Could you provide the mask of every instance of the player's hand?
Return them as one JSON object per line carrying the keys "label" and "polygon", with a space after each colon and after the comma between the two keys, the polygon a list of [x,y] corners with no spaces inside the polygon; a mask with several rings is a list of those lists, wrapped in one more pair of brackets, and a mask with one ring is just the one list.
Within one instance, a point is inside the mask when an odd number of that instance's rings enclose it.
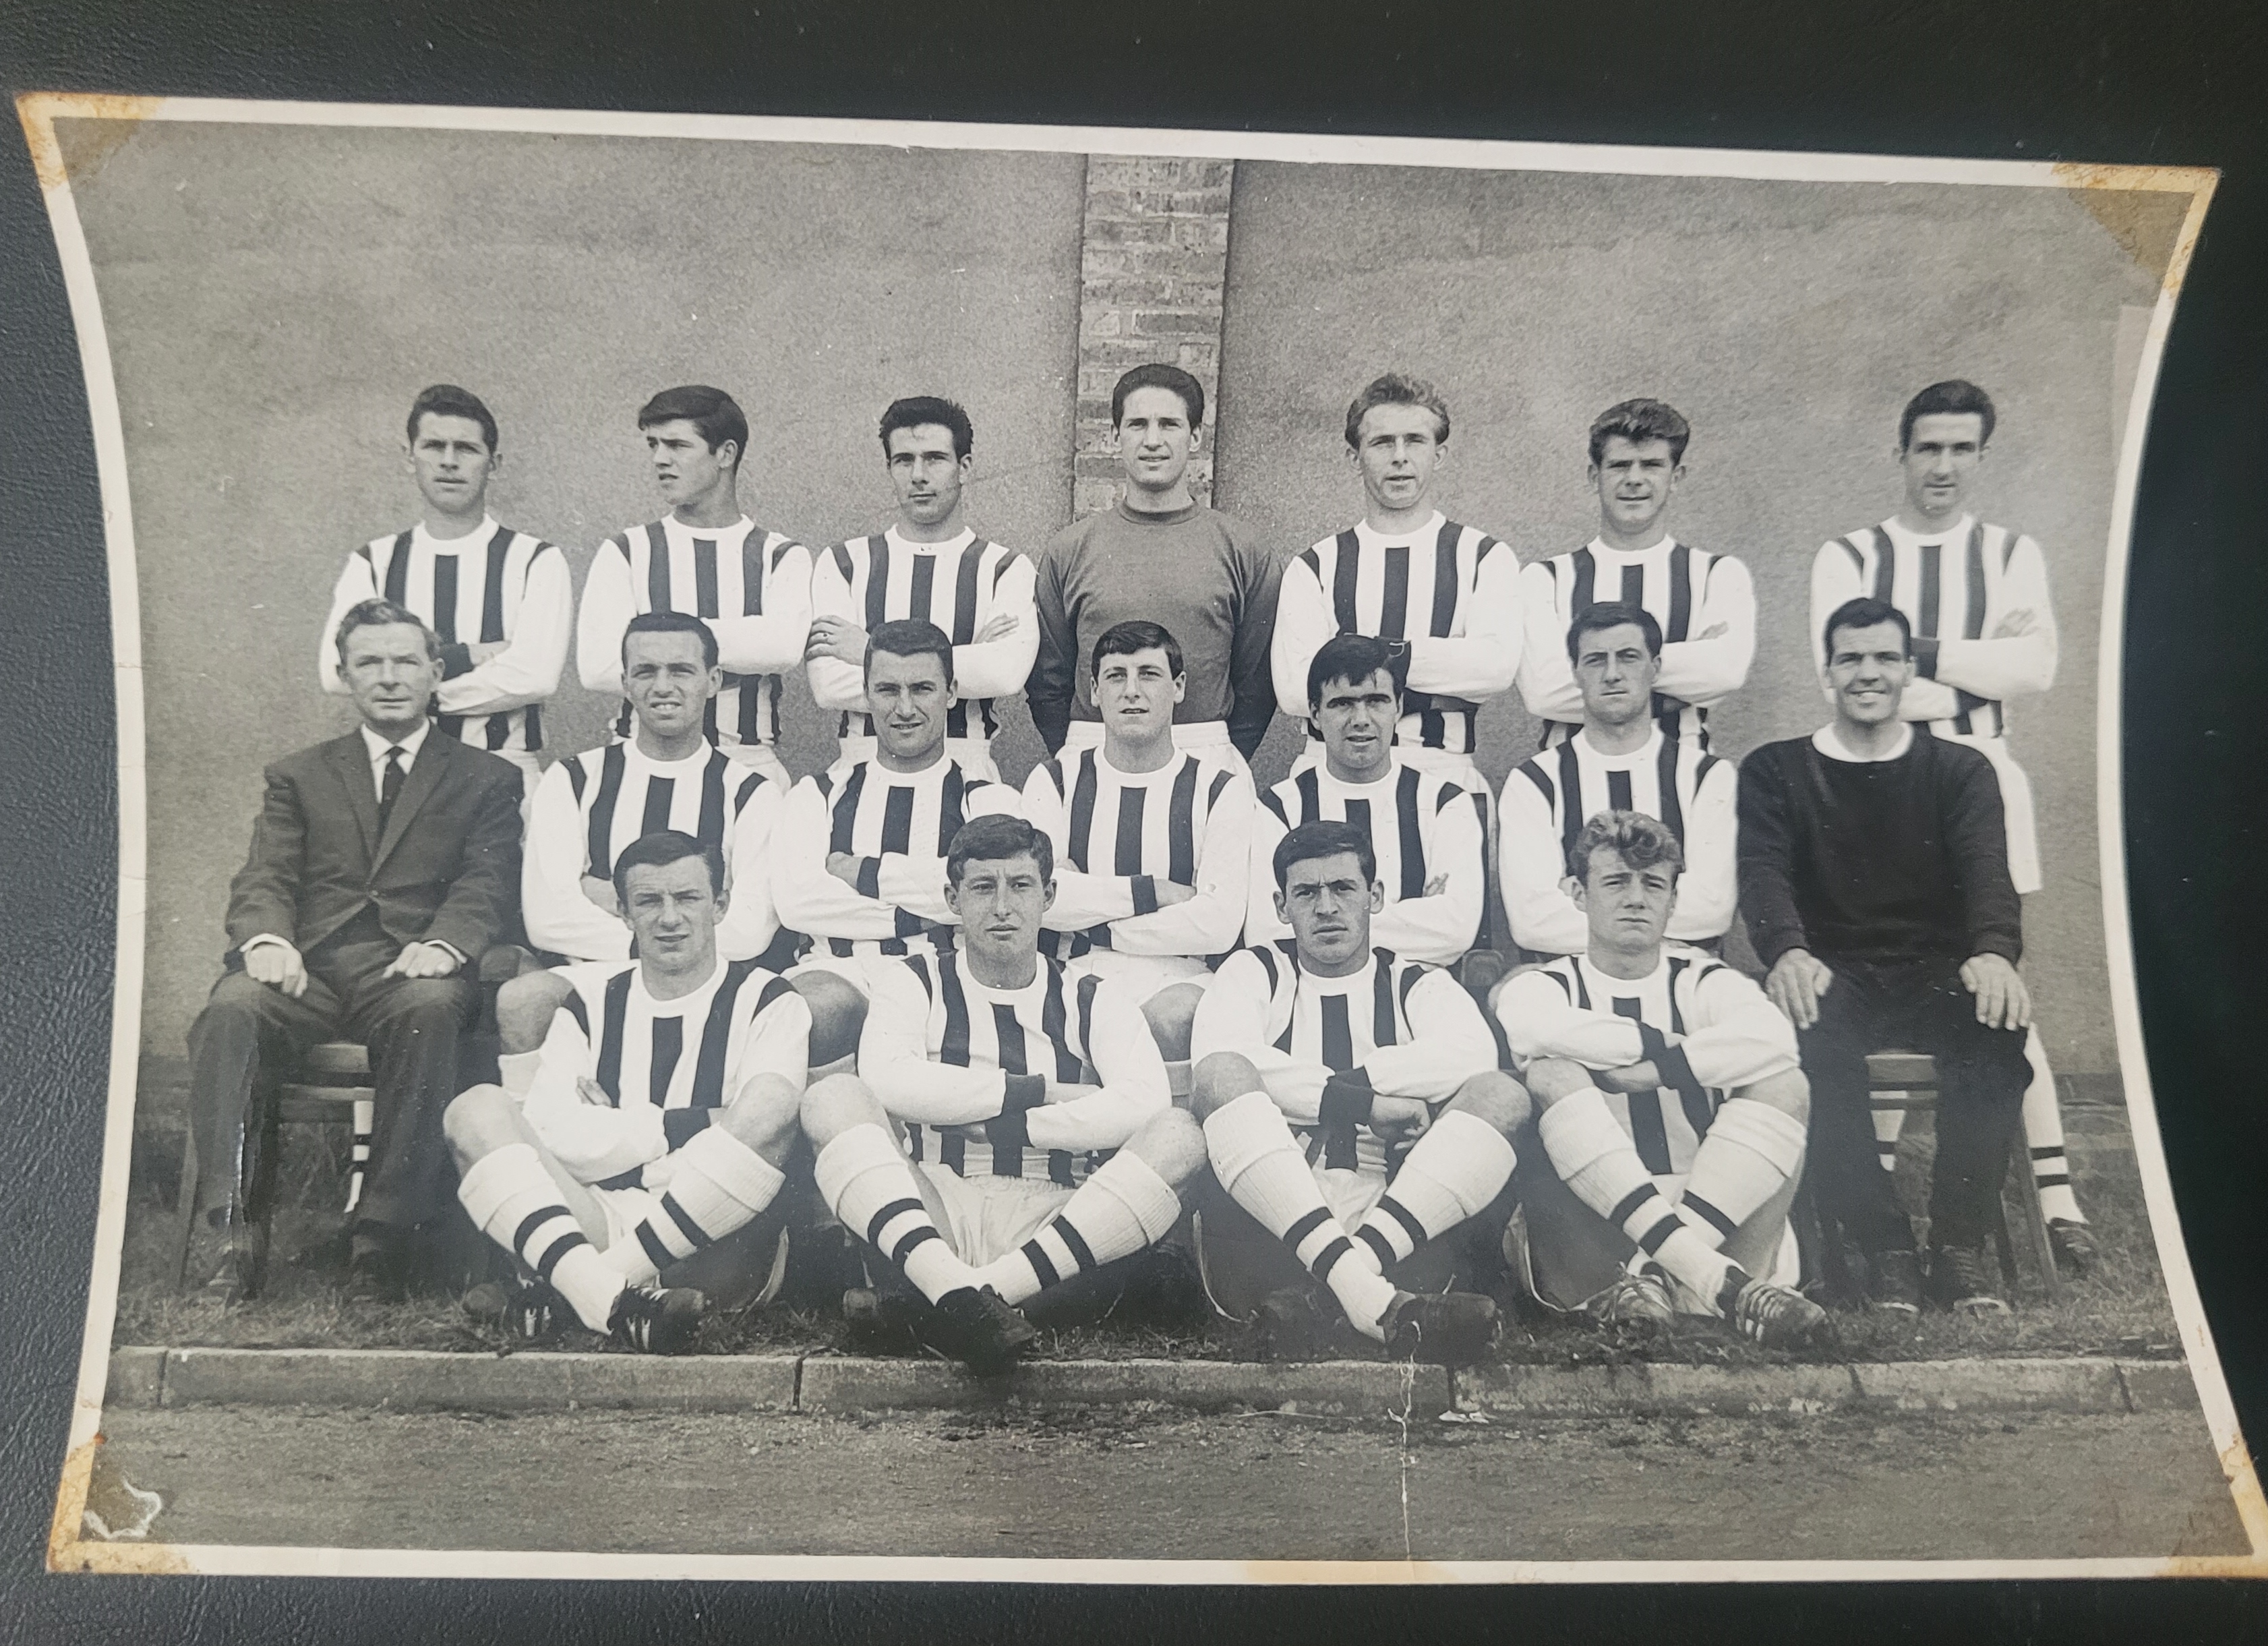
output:
{"label": "player's hand", "polygon": [[1445,873],[1432,877],[1425,882],[1420,895],[1425,897],[1432,897],[1443,895],[1448,888],[1450,875]]}
{"label": "player's hand", "polygon": [[857,890],[858,872],[861,860],[854,854],[843,853],[829,853],[826,866],[828,873]]}
{"label": "player's hand", "polygon": [[441,944],[431,942],[415,942],[405,947],[380,975],[409,978],[426,978],[447,977],[457,971],[460,963],[453,951]]}
{"label": "player's hand", "polygon": [[1729,633],[1729,624],[1722,619],[1705,627],[1700,633],[1690,638],[1696,640],[1707,640],[1723,637]]}
{"label": "player's hand", "polygon": [[1593,1081],[1603,1090],[1627,1095],[1633,1095],[1657,1090],[1662,1086],[1662,1081],[1659,1068],[1651,1059],[1634,1064],[1594,1073]]}
{"label": "player's hand", "polygon": [[1834,980],[1831,970],[1804,949],[1793,948],[1779,957],[1765,978],[1765,993],[1799,1030],[1808,1030],[1818,1022],[1818,1001]]}
{"label": "player's hand", "polygon": [[2018,638],[2037,632],[2040,625],[2036,613],[2029,608],[2017,608],[2007,613],[1996,626],[1992,638]]}
{"label": "player's hand", "polygon": [[1019,617],[1012,612],[1002,612],[993,616],[976,632],[973,644],[983,644],[1005,638],[1013,634],[1019,626]]}
{"label": "player's hand", "polygon": [[1992,953],[1971,956],[1959,969],[1961,980],[1975,997],[1977,1021],[1990,1028],[2011,1030],[2027,1029],[2030,1022],[2030,1006],[2028,991],[2017,970],[2004,957]]}
{"label": "player's hand", "polygon": [[605,1089],[591,1076],[578,1077],[576,1084],[578,1095],[585,1103],[600,1107],[610,1107],[614,1106]]}
{"label": "player's hand", "polygon": [[1381,1095],[1373,1098],[1368,1123],[1373,1131],[1409,1129],[1422,1132],[1430,1122],[1431,1111],[1425,1100],[1414,1097],[1403,1097]]}
{"label": "player's hand", "polygon": [[815,616],[807,635],[805,655],[806,662],[821,657],[863,667],[868,638],[866,629],[850,620],[833,616]]}
{"label": "player's hand", "polygon": [[246,972],[257,982],[276,988],[293,1000],[303,996],[308,981],[303,958],[294,946],[284,941],[264,942],[241,951]]}
{"label": "player's hand", "polygon": [[640,1170],[640,1186],[650,1192],[658,1193],[666,1189],[674,1175],[674,1152],[644,1163]]}
{"label": "player's hand", "polygon": [[1160,880],[1152,882],[1158,907],[1161,909],[1174,906],[1190,901],[1197,894],[1194,888],[1176,882]]}
{"label": "player's hand", "polygon": [[468,644],[468,655],[472,666],[478,667],[501,655],[508,649],[509,641],[481,641]]}
{"label": "player's hand", "polygon": [[585,874],[580,880],[580,888],[586,900],[610,915],[621,919],[622,912],[619,897],[612,881]]}

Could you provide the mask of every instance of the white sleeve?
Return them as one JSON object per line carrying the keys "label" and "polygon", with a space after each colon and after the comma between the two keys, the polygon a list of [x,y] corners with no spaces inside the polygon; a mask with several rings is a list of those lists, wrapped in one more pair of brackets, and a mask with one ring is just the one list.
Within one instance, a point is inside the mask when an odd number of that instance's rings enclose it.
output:
{"label": "white sleeve", "polygon": [[568,763],[561,760],[543,773],[530,806],[522,870],[523,917],[528,940],[538,948],[582,960],[622,960],[629,957],[631,934],[626,922],[600,908],[583,894],[582,881],[589,867],[584,823],[571,785]]}
{"label": "white sleeve", "polygon": [[2032,538],[2021,536],[2009,557],[2001,586],[2001,609],[2028,609],[2036,623],[2030,634],[2000,638],[1938,638],[1935,681],[1993,701],[2047,691],[2053,684],[2058,661],[2058,640],[2042,550]]}
{"label": "white sleeve", "polygon": [[[1254,801],[1251,779],[1242,771],[1232,771],[1207,815],[1194,896],[1182,903],[1112,921],[1111,947],[1122,953],[1147,956],[1206,956],[1234,948],[1245,920]],[[1206,770],[1200,778],[1209,789],[1217,775]]]}
{"label": "white sleeve", "polygon": [[799,543],[791,542],[761,550],[767,559],[762,599],[767,609],[760,615],[724,616],[704,619],[717,637],[723,669],[738,674],[773,674],[792,672],[801,667],[811,623],[813,568],[809,551]]}
{"label": "white sleeve", "polygon": [[[1718,966],[1696,985],[1694,999],[1700,1022],[1682,1037],[1670,1036],[1672,1062],[1681,1060],[1700,1085],[1733,1089],[1799,1067],[1798,1038],[1792,1024],[1756,983],[1728,966]],[[1666,1083],[1676,1084],[1675,1067],[1661,1069]]]}
{"label": "white sleeve", "polygon": [[1619,1068],[1638,1061],[1643,1056],[1643,1043],[1636,1022],[1613,1013],[1583,1009],[1571,1003],[1561,979],[1550,973],[1534,971],[1515,974],[1506,980],[1496,995],[1495,1010],[1515,1061],[1523,1066],[1538,1058],[1565,1058],[1593,1070]]}
{"label": "white sleeve", "polygon": [[1448,883],[1441,893],[1392,902],[1372,920],[1373,941],[1402,957],[1436,966],[1451,965],[1470,950],[1476,937],[1485,902],[1485,830],[1480,813],[1485,799],[1476,793],[1461,790],[1447,793],[1431,824],[1431,849],[1427,855],[1428,880],[1446,873]]}
{"label": "white sleeve", "polygon": [[586,690],[618,697],[622,690],[621,652],[622,636],[637,609],[628,560],[619,539],[609,539],[598,549],[586,575],[577,627],[576,651],[579,682]]}
{"label": "white sleeve", "polygon": [[731,896],[717,933],[719,954],[727,961],[753,958],[765,951],[780,927],[773,897],[769,857],[786,793],[778,784],[764,777],[728,827],[726,842]]}
{"label": "white sleeve", "polygon": [[1070,866],[1067,850],[1069,835],[1067,807],[1044,760],[1027,775],[1023,793],[1024,810],[1035,829],[1048,837],[1053,853],[1056,895],[1042,920],[1048,930],[1075,932],[1132,915],[1136,910],[1135,877],[1085,873]]}
{"label": "white sleeve", "polygon": [[349,555],[335,585],[329,610],[318,641],[317,668],[319,683],[326,693],[345,696],[349,689],[340,672],[336,633],[348,610],[359,602],[377,596],[373,566],[359,550]]}
{"label": "white sleeve", "polygon": [[1853,563],[1849,550],[1840,541],[1831,540],[1822,544],[1815,554],[1810,580],[1810,615],[1808,641],[1814,660],[1815,686],[1831,703],[1833,695],[1822,680],[1826,660],[1823,626],[1828,617],[1845,602],[1868,594],[1860,567]]}
{"label": "white sleeve", "polygon": [[[902,909],[933,925],[958,924],[958,918],[946,900],[946,860],[943,856],[887,853],[877,859],[877,889],[887,904]],[[1016,792],[1004,784],[987,782],[973,786],[963,800],[967,818],[994,814],[1021,816],[1024,811]]]}
{"label": "white sleeve", "polygon": [[861,1030],[858,1072],[890,1115],[925,1125],[942,1126],[981,1122],[999,1115],[1005,1096],[1005,1076],[1000,1069],[948,1065],[931,1059],[925,1039],[930,1000],[917,976],[902,963],[884,962],[868,969],[872,996]]}
{"label": "white sleeve", "polygon": [[1405,1007],[1412,1037],[1408,1044],[1377,1047],[1361,1067],[1377,1094],[1435,1102],[1452,1096],[1467,1080],[1498,1065],[1495,1040],[1472,996],[1447,971],[1429,970],[1410,986]]}
{"label": "white sleeve", "polygon": [[1278,916],[1275,903],[1274,851],[1289,829],[1266,798],[1256,798],[1252,815],[1251,842],[1248,858],[1247,911],[1244,936],[1245,945],[1255,947],[1291,937],[1291,927]]}
{"label": "white sleeve", "polygon": [[1561,723],[1580,724],[1583,718],[1583,703],[1567,656],[1565,626],[1559,616],[1556,599],[1557,587],[1550,563],[1541,560],[1525,565],[1521,572],[1524,634],[1518,677],[1523,704],[1532,716]]}
{"label": "white sleeve", "polygon": [[1076,1099],[1035,1107],[1026,1113],[1027,1135],[1035,1148],[1082,1151],[1120,1148],[1142,1126],[1173,1106],[1169,1081],[1157,1044],[1140,1007],[1118,988],[1105,981],[1096,988],[1089,1048],[1101,1086],[1083,1089]]}
{"label": "white sleeve", "polygon": [[[735,1099],[755,1081],[767,1077],[784,1079],[798,1095],[805,1089],[808,1076],[808,1045],[811,1019],[808,1005],[791,986],[757,1013],[728,1073],[728,1102]],[[743,987],[755,988],[757,978],[773,975],[758,971]]]}
{"label": "white sleeve", "polygon": [[992,640],[954,646],[953,655],[956,695],[961,698],[979,700],[1009,697],[1023,690],[1036,655],[1038,631],[1035,604],[1035,570],[1030,558],[1017,554],[1004,565],[991,600],[991,616],[1012,616],[1016,627],[1007,635]]}
{"label": "white sleeve", "polygon": [[[828,616],[864,627],[864,618],[854,602],[851,587],[836,557],[838,552],[847,554],[847,550],[827,549],[812,554],[811,605],[813,617]],[[806,668],[813,697],[819,708],[833,711],[864,711],[865,700],[863,666],[828,657],[810,659]]]}
{"label": "white sleeve", "polygon": [[1692,626],[1697,633],[1722,622],[1727,632],[1712,638],[1664,643],[1655,689],[1660,692],[1697,707],[1710,707],[1744,685],[1753,660],[1756,642],[1756,603],[1751,577],[1743,563],[1731,557],[1716,557],[1709,565],[1706,587]]}
{"label": "white sleeve", "polygon": [[1525,949],[1549,954],[1581,953],[1588,947],[1588,921],[1562,886],[1565,875],[1565,853],[1559,830],[1554,824],[1550,804],[1520,765],[1506,776],[1499,803],[1499,876],[1506,920],[1515,942]]}
{"label": "white sleeve", "polygon": [[643,1102],[619,1108],[589,1103],[581,1097],[577,1082],[588,1072],[591,1047],[571,1010],[556,1011],[540,1050],[540,1064],[521,1111],[540,1141],[580,1183],[595,1183],[631,1170],[669,1152],[660,1110]]}
{"label": "white sleeve", "polygon": [[1307,692],[1307,674],[1314,655],[1336,632],[1336,620],[1314,571],[1305,557],[1296,556],[1285,564],[1281,573],[1275,623],[1270,642],[1270,673],[1281,712],[1304,725],[1312,712]]}
{"label": "white sleeve", "polygon": [[1407,684],[1410,689],[1472,700],[1484,700],[1501,694],[1513,684],[1523,650],[1524,624],[1521,565],[1509,546],[1492,541],[1486,543],[1476,568],[1475,590],[1468,614],[1467,632],[1462,638],[1413,638]]}
{"label": "white sleeve", "polygon": [[850,940],[890,938],[897,934],[894,906],[881,898],[866,897],[827,870],[830,836],[828,799],[812,777],[799,780],[784,801],[773,830],[776,847],[770,853],[772,897],[779,923],[814,937],[838,937]]}
{"label": "white sleeve", "polygon": [[563,550],[549,545],[531,559],[512,636],[501,653],[438,685],[437,698],[441,713],[472,714],[502,712],[546,700],[556,691],[563,668],[574,618],[571,578]]}
{"label": "white sleeve", "polygon": [[1675,902],[1668,924],[1668,936],[1688,942],[1723,936],[1733,924],[1737,899],[1737,769],[1730,760],[1719,759],[1700,781],[1692,808],[1684,820],[1685,867],[1678,879]]}
{"label": "white sleeve", "polygon": [[1274,1046],[1267,1037],[1270,1000],[1265,972],[1251,951],[1246,950],[1229,956],[1200,999],[1191,1032],[1192,1065],[1218,1051],[1234,1052],[1254,1064],[1271,1100],[1294,1123],[1313,1124],[1318,1118],[1320,1095],[1330,1072],[1323,1064],[1301,1062]]}

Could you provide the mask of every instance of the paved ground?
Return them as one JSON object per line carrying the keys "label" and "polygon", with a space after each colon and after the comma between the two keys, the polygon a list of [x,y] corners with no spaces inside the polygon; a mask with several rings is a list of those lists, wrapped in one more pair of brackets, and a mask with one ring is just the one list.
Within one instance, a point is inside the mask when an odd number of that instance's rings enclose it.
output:
{"label": "paved ground", "polygon": [[2242,1536],[2197,1413],[1580,1421],[1476,1426],[1413,1424],[1408,1468],[1395,1423],[1263,1416],[1185,1418],[1120,1410],[1021,1415],[895,1414],[871,1419],[585,1413],[508,1417],[215,1407],[112,1412],[107,1451],[129,1479],[166,1497],[151,1537],[174,1543],[1040,1557],[1401,1559],[1406,1480],[1410,1553],[1419,1559],[2029,1558],[2243,1553]]}

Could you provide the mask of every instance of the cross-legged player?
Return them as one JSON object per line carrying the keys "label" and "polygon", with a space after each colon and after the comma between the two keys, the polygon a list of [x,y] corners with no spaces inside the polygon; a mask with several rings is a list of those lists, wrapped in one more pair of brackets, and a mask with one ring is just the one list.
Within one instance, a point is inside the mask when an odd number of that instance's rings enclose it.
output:
{"label": "cross-legged player", "polygon": [[1498,1069],[1495,1041],[1475,1001],[1450,975],[1371,948],[1371,919],[1384,901],[1367,837],[1349,823],[1316,822],[1292,830],[1277,846],[1271,867],[1290,941],[1237,951],[1225,962],[1199,1007],[1193,1034],[1192,1111],[1201,1119],[1214,1176],[1230,1204],[1212,1203],[1199,1248],[1208,1288],[1218,1306],[1230,1295],[1250,1295],[1278,1354],[1302,1340],[1313,1316],[1313,1281],[1326,1287],[1347,1323],[1395,1356],[1462,1364],[1482,1354],[1495,1331],[1496,1304],[1478,1293],[1439,1289],[1459,1230],[1495,1238],[1489,1218],[1516,1165],[1512,1139],[1530,1112],[1522,1086]]}
{"label": "cross-legged player", "polygon": [[1233,948],[1244,924],[1253,804],[1251,779],[1219,754],[1175,747],[1172,716],[1187,687],[1182,654],[1174,637],[1155,623],[1135,621],[1116,624],[1097,638],[1092,656],[1093,695],[1102,717],[1102,745],[1071,750],[1035,768],[1024,788],[1025,812],[1049,837],[1057,862],[1056,892],[1045,916],[1051,953],[1122,984],[1145,1009],[1167,1057],[1187,1057],[1189,1030],[1211,956]]}
{"label": "cross-legged player", "polygon": [[1343,633],[1323,642],[1308,664],[1307,714],[1321,735],[1323,757],[1262,795],[1253,832],[1245,941],[1255,947],[1286,938],[1291,929],[1276,910],[1275,848],[1291,829],[1316,821],[1344,821],[1366,833],[1376,862],[1383,904],[1372,921],[1372,941],[1402,958],[1437,966],[1454,966],[1477,941],[1486,895],[1486,802],[1457,779],[1418,767],[1394,739],[1403,712],[1397,660],[1385,639]]}
{"label": "cross-legged player", "polygon": [[947,751],[966,772],[994,778],[989,742],[998,727],[994,701],[1022,690],[1039,642],[1031,561],[977,535],[964,520],[964,490],[973,467],[973,431],[966,411],[950,400],[918,395],[894,402],[879,425],[887,473],[898,497],[899,520],[887,529],[832,546],[814,557],[813,621],[806,654],[813,696],[821,708],[841,711],[839,765],[869,757],[875,747],[874,727],[865,711],[863,666],[868,633],[885,620],[929,621],[946,631],[954,644],[954,671],[959,699],[948,717]]}
{"label": "cross-legged player", "polygon": [[1797,1258],[1786,1222],[1803,1162],[1809,1099],[1791,1024],[1752,981],[1701,951],[1663,940],[1681,886],[1682,853],[1675,836],[1660,820],[1628,810],[1601,811],[1582,826],[1567,854],[1568,893],[1587,922],[1587,950],[1513,973],[1498,989],[1492,1005],[1538,1111],[1537,1131],[1550,1171],[1523,1174],[1528,1280],[1540,1299],[1561,1309],[1587,1306],[1607,1321],[1666,1322],[1680,1313],[1719,1317],[1768,1347],[1792,1347],[1815,1340],[1827,1328],[1824,1310],[1793,1289]]}
{"label": "cross-legged player", "polygon": [[[643,1352],[681,1353],[689,1347],[707,1302],[701,1290],[661,1282],[766,1211],[782,1186],[805,1080],[809,1012],[792,986],[749,960],[725,962],[717,951],[717,927],[727,904],[722,857],[713,845],[669,830],[642,838],[616,857],[613,875],[639,951],[636,962],[580,969],[542,1046],[542,1062],[524,1103],[497,1086],[475,1086],[453,1100],[445,1116],[445,1131],[461,1176],[458,1197],[475,1224],[521,1261],[524,1279],[508,1291],[504,1318],[517,1336],[541,1340],[572,1319]],[[770,1261],[758,1241],[745,1248],[752,1262]]]}

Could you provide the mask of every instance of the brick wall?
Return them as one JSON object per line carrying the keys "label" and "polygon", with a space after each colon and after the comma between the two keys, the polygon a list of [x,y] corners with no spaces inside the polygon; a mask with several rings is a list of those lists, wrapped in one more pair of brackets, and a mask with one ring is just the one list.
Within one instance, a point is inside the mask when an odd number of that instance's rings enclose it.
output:
{"label": "brick wall", "polygon": [[[1230,197],[1235,162],[1231,160],[1093,155],[1087,158],[1082,249],[1074,506],[1079,515],[1108,506],[1116,498],[1121,471],[1111,446],[1110,394],[1117,378],[1131,365],[1157,360],[1189,370],[1205,387],[1207,431],[1215,425]],[[1190,469],[1191,489],[1200,502],[1209,499],[1213,475],[1211,432]]]}

